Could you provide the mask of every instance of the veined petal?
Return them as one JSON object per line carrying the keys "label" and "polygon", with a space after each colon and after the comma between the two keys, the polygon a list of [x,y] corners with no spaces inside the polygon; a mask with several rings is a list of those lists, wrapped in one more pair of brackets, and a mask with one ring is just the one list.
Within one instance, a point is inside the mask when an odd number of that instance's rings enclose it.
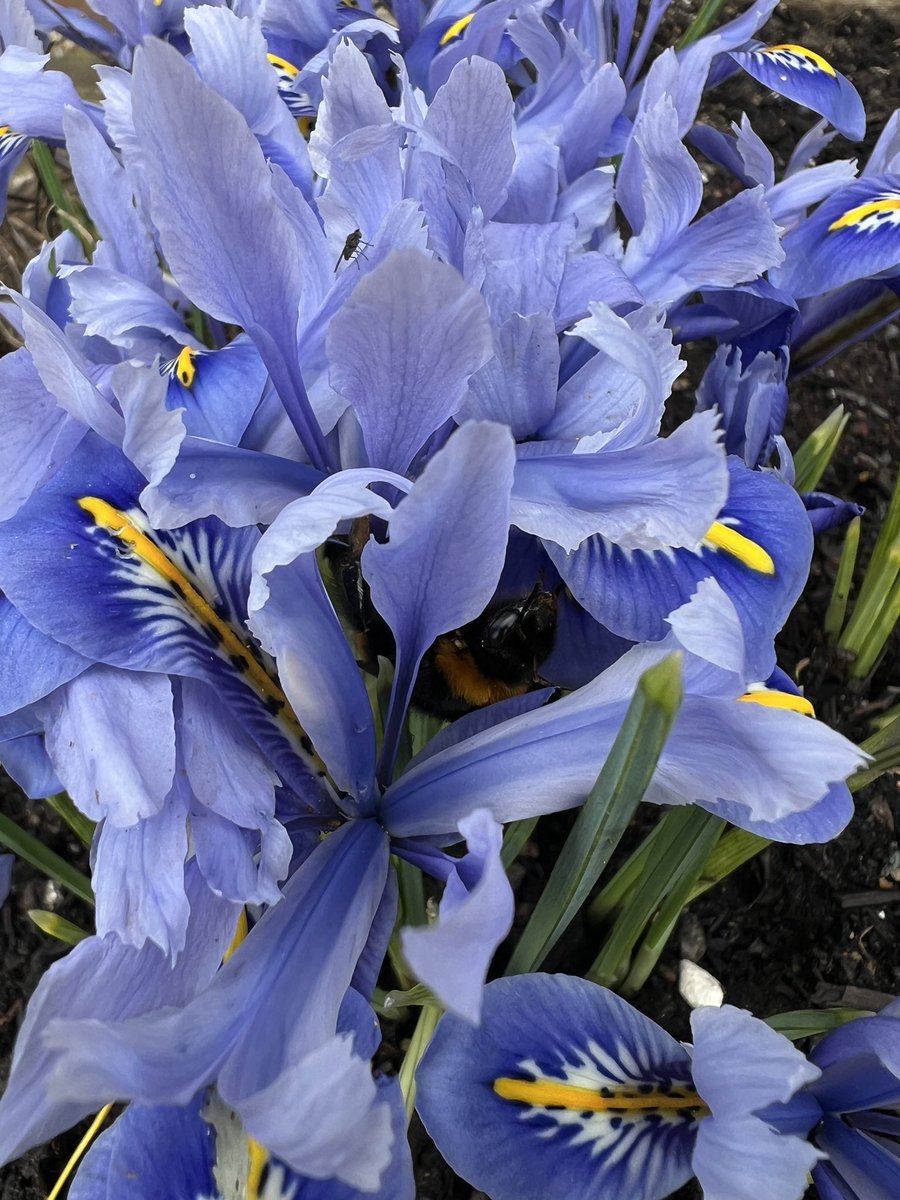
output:
{"label": "veined petal", "polygon": [[810,217],[787,235],[784,241],[786,259],[783,267],[772,274],[772,282],[797,298],[816,296],[858,279],[868,278],[896,267],[900,260],[900,176],[886,174],[862,178],[839,190],[822,203]]}
{"label": "veined petal", "polygon": [[32,626],[14,607],[5,596],[0,596],[0,716],[11,713],[40,699],[91,666],[91,661],[70,648],[48,637]]}
{"label": "veined petal", "polygon": [[[700,415],[682,424],[666,439],[657,438],[641,446],[586,454],[520,456],[516,465],[511,519],[516,526],[571,553],[596,534],[628,553],[637,550],[650,552],[692,546],[705,535],[725,501],[728,486],[726,460],[719,441],[718,418],[713,414]],[[566,578],[569,570],[557,562],[557,567]]]}
{"label": "veined petal", "polygon": [[648,256],[635,238],[629,243],[622,265],[626,273],[631,277],[646,301],[669,305],[704,287],[727,287],[757,279],[767,270],[782,263],[785,254],[779,239],[779,231],[765,203],[764,189],[759,187],[741,192],[679,232],[673,239]]}
{"label": "veined petal", "polygon": [[[736,542],[730,550],[703,540],[697,549],[678,548],[671,552],[626,551],[596,536],[568,555],[550,543],[546,549],[579,603],[599,621],[618,635],[633,640],[658,640],[666,634],[665,617],[694,594],[698,580],[713,575],[733,602],[744,625],[751,677],[766,679],[773,668],[772,641],[786,619],[806,580],[812,548],[812,535],[805,509],[795,491],[768,472],[751,472],[738,460],[729,458],[730,494],[715,524],[734,530],[751,545]],[[753,555],[751,544],[763,550],[765,557]],[[775,566],[769,572],[767,559]]]}
{"label": "veined petal", "polygon": [[408,496],[397,507],[392,516],[386,545],[369,541],[362,554],[362,570],[370,586],[373,603],[395,635],[397,660],[381,768],[392,768],[400,722],[406,711],[422,656],[437,637],[474,619],[488,606],[500,576],[509,533],[509,498],[513,475],[514,447],[509,430],[488,422],[470,422],[460,427],[428,464]]}
{"label": "veined petal", "polygon": [[195,1200],[214,1195],[217,1189],[213,1174],[215,1143],[213,1130],[201,1117],[202,1098],[198,1097],[185,1107],[129,1105],[111,1127],[100,1135],[89,1150],[70,1187],[69,1200],[107,1200],[113,1196],[121,1200],[152,1200],[164,1196],[169,1200]]}
{"label": "veined petal", "polygon": [[140,206],[135,203],[131,182],[102,135],[88,116],[69,107],[65,112],[64,129],[66,144],[78,193],[101,237],[92,261],[97,268],[119,272],[161,295],[163,289],[161,273],[151,230]]}
{"label": "veined petal", "polygon": [[[201,1087],[217,1078],[220,1096],[239,1111],[246,1100],[252,1112],[271,1083],[335,1035],[339,1008],[383,891],[387,870],[387,838],[374,822],[355,821],[332,834],[310,855],[285,887],[283,900],[268,910],[201,994],[181,1008],[159,1008],[140,1017],[118,1021],[58,1019],[45,1034],[45,1043],[54,1050],[55,1065],[48,1085],[61,1100],[77,1100],[114,1095],[154,1103],[186,1103]],[[256,1126],[253,1134],[265,1144],[265,1130]]]}
{"label": "veined petal", "polygon": [[703,1007],[691,1013],[691,1027],[693,1036],[692,1077],[698,1091],[717,1117],[736,1117],[758,1112],[777,1102],[786,1102],[800,1089],[819,1078],[821,1072],[786,1038],[747,1012],[729,1005],[717,1008]]}
{"label": "veined petal", "polygon": [[570,333],[585,340],[600,351],[560,387],[554,412],[540,431],[543,438],[591,437],[590,449],[624,449],[644,443],[658,434],[664,404],[673,383],[685,366],[664,323],[664,313],[653,306],[642,306],[622,319],[601,303],[590,303],[591,316],[574,326]]}
{"label": "veined petal", "polygon": [[39,710],[45,720],[47,751],[60,777],[79,809],[94,821],[105,820],[122,828],[160,812],[172,785],[175,769],[175,731],[170,680],[164,675],[93,666],[41,702]]}
{"label": "veined petal", "polygon": [[772,1200],[801,1200],[806,1191],[809,1172],[822,1154],[801,1138],[776,1132],[757,1118],[732,1118],[701,1121],[693,1161],[693,1169],[702,1187],[705,1200],[757,1200],[762,1187]]}
{"label": "veined petal", "polygon": [[183,787],[175,786],[159,812],[127,828],[118,827],[107,820],[102,825],[95,843],[92,876],[96,900],[96,925],[98,937],[113,932],[124,942],[140,947],[149,939],[173,959],[184,949],[190,909],[185,889],[184,870],[188,852],[187,801]]}
{"label": "veined petal", "polygon": [[[900,1185],[900,1160],[890,1147],[880,1144],[878,1139],[861,1130],[848,1127],[838,1116],[827,1114],[816,1134],[817,1142],[828,1155],[828,1161],[824,1166],[834,1174],[842,1185],[837,1194],[840,1200],[846,1200],[848,1187],[850,1200],[893,1200]],[[818,1171],[815,1177],[818,1184]]]}
{"label": "veined petal", "polygon": [[141,494],[141,502],[155,528],[178,528],[196,519],[212,515],[233,527],[272,523],[279,512],[291,501],[312,491],[323,479],[322,472],[306,464],[257,450],[216,444],[188,435],[182,443],[178,458],[167,476],[155,485],[148,485]]}
{"label": "veined petal", "polygon": [[45,1039],[48,1024],[56,1018],[115,1023],[161,1007],[185,1005],[209,984],[233,936],[238,906],[213,896],[196,870],[188,870],[187,883],[190,911],[185,949],[173,965],[158,947],[149,942],[139,949],[123,944],[116,936],[92,937],[81,942],[46,972],[32,997],[17,1042],[8,1086],[0,1102],[0,1162],[7,1162],[31,1146],[48,1140],[108,1100],[107,1092],[63,1099],[50,1086],[50,1075],[65,1056],[65,1049],[55,1051]]}
{"label": "veined petal", "polygon": [[[302,304],[314,308],[317,300],[300,265],[310,248],[312,216],[302,227],[298,218],[307,202],[292,188],[295,212],[288,213],[278,197],[275,179],[254,136],[241,115],[199,77],[174,48],[149,38],[136,52],[133,91],[134,126],[139,140],[129,167],[142,178],[164,254],[178,282],[192,300],[217,319],[241,325],[255,343],[313,465],[324,467],[329,459],[323,437],[309,405],[298,362],[297,326]],[[183,179],[177,190],[171,187],[172,178]]]}
{"label": "veined petal", "polygon": [[330,325],[327,341],[332,386],[350,403],[361,425],[370,465],[404,473],[429,437],[458,409],[469,378],[493,353],[492,336],[484,301],[452,268],[413,249],[397,250],[364,277]]}
{"label": "veined petal", "polygon": [[196,677],[212,684],[259,741],[284,779],[314,806],[323,798],[322,767],[309,747],[269,667],[242,629],[249,586],[250,557],[258,536],[255,529],[233,530],[213,520],[195,522],[174,534],[154,531],[134,498],[144,481],[119,454],[88,437],[53,480],[0,529],[0,585],[22,614],[38,628],[96,661],[130,669]]}
{"label": "veined petal", "polygon": [[430,103],[424,124],[425,131],[443,146],[449,157],[463,171],[475,201],[489,221],[503,204],[515,159],[513,102],[501,66],[484,58],[471,58],[457,64]]}
{"label": "veined petal", "polygon": [[599,1200],[655,1200],[668,1195],[691,1176],[690,1154],[702,1103],[690,1087],[690,1060],[682,1047],[653,1023],[610,992],[566,975],[526,975],[486,985],[481,1025],[475,1027],[451,1015],[444,1016],[418,1071],[418,1109],[426,1127],[453,1170],[497,1200],[570,1200],[574,1196],[590,1196]]}
{"label": "veined petal", "polygon": [[861,140],[865,133],[865,110],[859,94],[847,78],[838,72],[820,54],[794,43],[731,51],[729,56],[753,77],[774,91],[810,108],[824,117],[851,140]]}

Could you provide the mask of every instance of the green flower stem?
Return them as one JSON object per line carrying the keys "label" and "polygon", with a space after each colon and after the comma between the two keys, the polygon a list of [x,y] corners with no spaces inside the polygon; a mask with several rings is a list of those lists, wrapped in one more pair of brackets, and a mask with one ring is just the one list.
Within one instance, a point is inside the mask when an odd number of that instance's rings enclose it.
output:
{"label": "green flower stem", "polygon": [[704,36],[713,28],[722,9],[725,5],[726,0],[705,0],[696,16],[676,46],[677,49],[683,49],[697,41]]}
{"label": "green flower stem", "polygon": [[411,1121],[414,1112],[416,1097],[416,1085],[415,1074],[419,1064],[432,1038],[443,1010],[437,1005],[424,1005],[420,1011],[416,1026],[399,1072],[399,1082],[407,1114],[407,1122]]}

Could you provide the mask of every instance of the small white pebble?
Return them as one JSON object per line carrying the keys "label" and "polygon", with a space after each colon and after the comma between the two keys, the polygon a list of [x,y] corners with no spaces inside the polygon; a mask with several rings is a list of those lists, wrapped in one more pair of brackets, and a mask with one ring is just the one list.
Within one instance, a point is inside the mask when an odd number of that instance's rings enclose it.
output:
{"label": "small white pebble", "polygon": [[720,1007],[724,999],[724,989],[716,978],[702,967],[687,959],[681,959],[679,966],[678,990],[681,996],[691,1008],[709,1006]]}

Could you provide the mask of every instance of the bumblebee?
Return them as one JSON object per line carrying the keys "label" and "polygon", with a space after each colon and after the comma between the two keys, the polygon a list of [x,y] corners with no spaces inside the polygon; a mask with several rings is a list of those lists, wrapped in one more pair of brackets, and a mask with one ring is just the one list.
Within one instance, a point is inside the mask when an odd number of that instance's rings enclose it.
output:
{"label": "bumblebee", "polygon": [[[429,713],[449,720],[501,700],[526,693],[545,684],[537,672],[552,650],[555,638],[557,619],[557,597],[537,584],[528,596],[492,604],[476,620],[438,637],[422,659],[411,703]],[[395,661],[395,647],[392,632],[374,608],[358,560],[369,531],[353,530],[349,540],[331,539],[327,555],[344,602],[341,606],[355,633],[355,653],[361,668],[377,673],[377,656]]]}

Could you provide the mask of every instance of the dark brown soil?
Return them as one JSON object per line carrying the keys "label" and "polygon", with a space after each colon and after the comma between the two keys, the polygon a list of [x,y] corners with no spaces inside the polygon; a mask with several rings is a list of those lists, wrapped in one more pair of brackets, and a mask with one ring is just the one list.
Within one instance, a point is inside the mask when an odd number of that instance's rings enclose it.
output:
{"label": "dark brown soil", "polygon": [[[857,797],[857,813],[844,835],[824,846],[773,846],[693,905],[636,1004],[678,1037],[687,1037],[689,1011],[676,988],[677,961],[685,952],[721,980],[728,1001],[764,1016],[785,1010],[842,1003],[872,1008],[900,991],[900,885],[891,879],[900,840],[900,789],[894,776],[882,779]],[[866,563],[900,460],[898,329],[890,327],[793,385],[788,439],[793,448],[840,402],[853,414],[841,446],[821,488],[867,506],[859,560]],[[871,718],[900,699],[897,638],[872,679],[851,686],[843,664],[834,660],[823,640],[822,625],[842,540],[841,530],[820,539],[808,588],[779,640],[781,664],[801,680],[820,717],[857,741],[872,733]],[[855,83],[866,101],[870,130],[863,152],[867,153],[890,112],[900,103],[892,73],[897,62],[899,8],[830,4],[826,7],[785,3],[764,31],[766,41],[800,43],[821,52]],[[38,932],[26,915],[29,908],[52,908],[87,928],[91,916],[79,902],[58,893],[25,864],[16,863],[12,895],[0,912],[0,1080],[28,994],[62,948]],[[810,113],[770,96],[750,80],[733,80],[710,100],[706,118],[723,128],[745,108],[758,132],[783,161],[811,122]],[[0,1200],[36,1200],[46,1195],[75,1141],[71,1133],[0,1172]],[[417,1165],[418,1200],[477,1200],[481,1195],[451,1175],[416,1122],[411,1132]],[[1,810],[40,833],[58,853],[79,857],[84,852],[48,810],[8,789],[0,794]],[[564,816],[542,821],[533,857],[524,864],[520,896],[525,902],[548,872],[570,821]],[[674,0],[667,27],[678,35],[695,4]],[[578,933],[573,942],[554,969],[578,969]],[[839,138],[833,154],[853,153]],[[17,238],[31,236],[20,226]]]}

